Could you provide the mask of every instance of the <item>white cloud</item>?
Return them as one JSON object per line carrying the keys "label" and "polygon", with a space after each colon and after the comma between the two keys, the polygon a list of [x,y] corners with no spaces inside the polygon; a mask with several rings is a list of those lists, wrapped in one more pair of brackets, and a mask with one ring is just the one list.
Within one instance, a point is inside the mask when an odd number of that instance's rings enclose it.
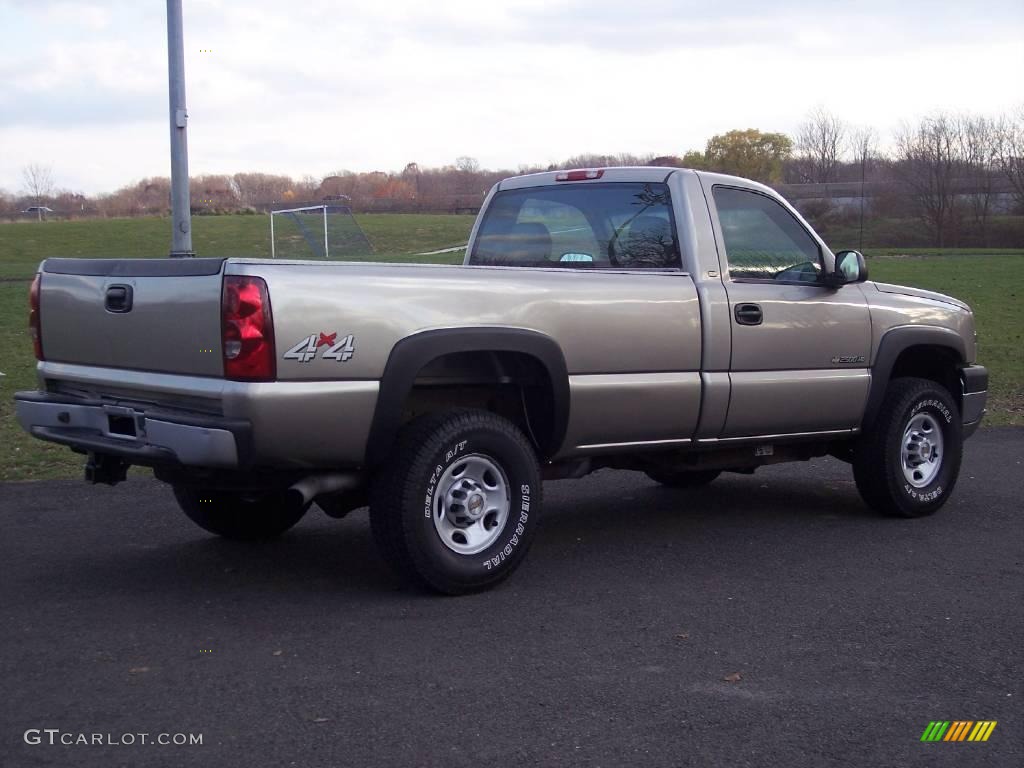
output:
{"label": "white cloud", "polygon": [[[423,165],[447,164],[460,154],[474,155],[491,168],[550,162],[583,152],[679,153],[702,146],[712,133],[744,127],[792,131],[810,108],[821,103],[852,123],[873,125],[883,131],[937,109],[1000,113],[1021,98],[1008,73],[1024,71],[1024,10],[1016,3],[991,3],[983,14],[975,7],[909,1],[896,8],[878,1],[831,12],[811,3],[735,1],[728,13],[706,3],[637,0],[627,6],[600,0],[506,2],[386,0],[378,3],[309,1],[292,4],[208,0],[184,3],[192,173],[249,170],[318,175],[337,169],[397,169],[413,159]],[[21,166],[34,160],[53,164],[59,184],[91,192],[108,190],[142,176],[167,173],[166,41],[161,4],[41,3],[0,7],[0,26],[11,31],[11,44],[0,51],[0,76],[13,85],[0,93],[0,187],[18,188]]]}

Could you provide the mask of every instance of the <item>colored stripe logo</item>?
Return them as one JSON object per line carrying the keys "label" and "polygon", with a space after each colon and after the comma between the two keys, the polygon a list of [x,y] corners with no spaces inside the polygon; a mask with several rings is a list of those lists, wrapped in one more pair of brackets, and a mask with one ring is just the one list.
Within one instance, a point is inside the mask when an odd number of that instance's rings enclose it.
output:
{"label": "colored stripe logo", "polygon": [[977,742],[988,741],[998,721],[931,721],[922,734],[920,741],[925,742],[951,741],[960,742],[966,741]]}

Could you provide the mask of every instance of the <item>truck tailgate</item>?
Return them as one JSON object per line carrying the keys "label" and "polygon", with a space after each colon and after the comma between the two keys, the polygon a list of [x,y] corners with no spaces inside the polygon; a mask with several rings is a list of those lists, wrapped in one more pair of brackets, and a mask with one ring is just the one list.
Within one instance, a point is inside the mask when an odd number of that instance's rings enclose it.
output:
{"label": "truck tailgate", "polygon": [[221,295],[223,259],[48,259],[42,263],[40,286],[40,317],[43,354],[48,361],[181,374],[221,376],[223,372],[221,345]]}

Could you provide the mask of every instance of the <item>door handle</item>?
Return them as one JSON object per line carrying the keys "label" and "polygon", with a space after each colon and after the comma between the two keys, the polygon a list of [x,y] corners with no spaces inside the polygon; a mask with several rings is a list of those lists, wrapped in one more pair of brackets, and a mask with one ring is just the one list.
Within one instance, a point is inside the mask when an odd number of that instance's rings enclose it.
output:
{"label": "door handle", "polygon": [[761,324],[763,320],[763,314],[760,306],[752,303],[742,303],[735,306],[735,317],[738,324],[752,326]]}
{"label": "door handle", "polygon": [[131,311],[133,302],[133,291],[130,285],[108,285],[105,296],[105,308],[108,312],[117,313],[126,313]]}

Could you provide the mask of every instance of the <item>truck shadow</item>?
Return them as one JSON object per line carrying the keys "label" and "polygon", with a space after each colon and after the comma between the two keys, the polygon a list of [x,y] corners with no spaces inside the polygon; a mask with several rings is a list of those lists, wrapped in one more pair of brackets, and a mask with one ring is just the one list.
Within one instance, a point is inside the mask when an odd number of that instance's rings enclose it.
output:
{"label": "truck shadow", "polygon": [[[707,488],[684,490],[664,488],[635,473],[602,472],[589,481],[548,482],[545,487],[545,517],[528,560],[534,570],[557,569],[556,560],[583,542],[602,556],[577,558],[575,567],[591,571],[592,579],[602,579],[608,556],[639,552],[648,566],[656,568],[670,546],[673,559],[698,556],[708,542],[733,539],[768,540],[782,536],[806,537],[812,547],[815,525],[863,527],[865,520],[878,517],[863,505],[852,486],[833,479],[777,482],[772,478],[725,476]],[[298,526],[276,541],[260,543],[229,542],[198,531],[170,505],[159,514],[176,515],[180,520],[162,522],[150,542],[136,532],[129,545],[100,557],[85,550],[66,553],[58,569],[48,575],[66,589],[94,594],[106,584],[116,585],[117,592],[136,591],[156,598],[171,593],[202,595],[205,599],[222,600],[259,596],[263,599],[296,600],[322,599],[326,595],[378,602],[383,594],[406,600],[421,594],[402,589],[376,552],[364,508],[339,521],[328,519],[314,508]]]}

